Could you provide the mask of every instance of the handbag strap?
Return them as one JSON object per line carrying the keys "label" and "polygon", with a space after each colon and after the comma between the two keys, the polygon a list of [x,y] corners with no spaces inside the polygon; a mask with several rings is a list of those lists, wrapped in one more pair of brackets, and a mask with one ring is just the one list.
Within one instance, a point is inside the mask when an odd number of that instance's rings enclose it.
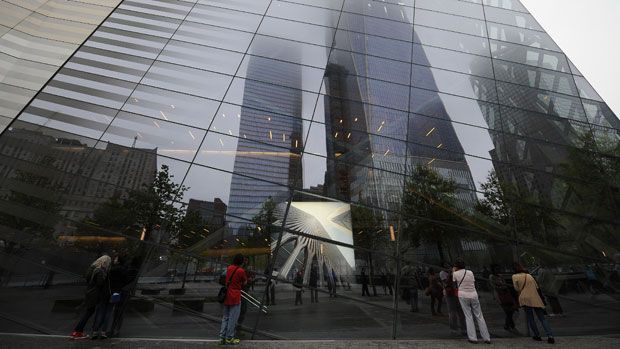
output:
{"label": "handbag strap", "polygon": [[520,293],[525,289],[527,282],[527,278],[528,274],[527,273],[523,273],[525,274],[524,280],[525,280],[523,285],[520,291],[518,292]]}
{"label": "handbag strap", "polygon": [[462,284],[467,273],[467,271],[465,268],[464,273],[464,274],[462,278],[457,287],[458,288],[460,288],[461,284]]}
{"label": "handbag strap", "polygon": [[234,275],[239,268],[239,265],[233,272],[228,280],[226,284],[226,288],[227,287],[230,285],[230,281],[231,282]]}

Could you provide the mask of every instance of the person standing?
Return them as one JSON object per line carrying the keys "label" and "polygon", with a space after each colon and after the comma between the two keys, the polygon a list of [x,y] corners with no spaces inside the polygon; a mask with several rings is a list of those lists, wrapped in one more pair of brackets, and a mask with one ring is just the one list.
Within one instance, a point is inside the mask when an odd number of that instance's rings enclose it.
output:
{"label": "person standing", "polygon": [[382,271],[380,278],[384,293],[384,295],[385,295],[389,294],[387,293],[388,283],[388,279],[387,275],[385,271]]}
{"label": "person standing", "polygon": [[124,266],[121,258],[116,266],[113,266],[110,272],[111,276],[111,284],[112,292],[119,292],[117,281],[118,278],[119,284],[122,277],[123,283],[120,287],[120,301],[114,305],[112,319],[112,323],[109,332],[111,336],[118,336],[123,320],[124,314],[128,305],[136,284],[141,262],[140,257],[134,257],[131,262],[128,268]]}
{"label": "person standing", "polygon": [[550,326],[544,315],[545,304],[539,294],[538,289],[538,285],[536,281],[523,266],[517,265],[515,272],[516,272],[512,277],[513,285],[515,289],[519,294],[519,304],[524,308],[527,320],[528,326],[534,335],[532,338],[536,341],[542,341],[539,331],[533,316],[536,315],[536,316],[543,327],[548,338],[548,343],[553,344],[555,340]]}
{"label": "person standing", "polygon": [[560,303],[558,298],[559,294],[559,286],[562,286],[557,283],[556,275],[548,268],[542,267],[539,270],[538,281],[541,290],[544,295],[548,301],[551,309],[551,313],[550,316],[563,316],[563,310]]}
{"label": "person standing", "polygon": [[85,293],[84,305],[85,311],[82,317],[74,329],[70,336],[71,339],[84,339],[90,337],[84,333],[84,329],[89,319],[95,312],[98,306],[103,300],[107,302],[109,299],[107,288],[108,288],[108,273],[111,263],[111,258],[107,255],[103,255],[93,262],[89,268],[86,275],[87,283],[87,287]]}
{"label": "person standing", "polygon": [[[428,273],[428,280],[429,286],[426,292],[431,298],[431,311],[432,315],[443,315],[441,311],[441,307],[443,299],[443,287],[440,279],[433,268],[429,268]],[[437,304],[436,311],[435,308],[435,304]]]}
{"label": "person standing", "polygon": [[369,290],[368,287],[368,279],[366,273],[365,268],[362,268],[360,278],[361,276],[362,290],[362,296],[370,296]]}
{"label": "person standing", "polygon": [[223,303],[224,307],[223,314],[219,336],[220,336],[220,344],[239,344],[240,340],[235,337],[235,331],[241,308],[241,291],[247,282],[247,277],[245,271],[242,267],[244,260],[243,254],[238,254],[234,257],[232,265],[227,266],[226,277],[226,281],[227,291],[225,299]]}
{"label": "person standing", "polygon": [[506,282],[499,274],[499,268],[496,264],[491,267],[491,273],[489,276],[489,289],[493,292],[497,302],[505,313],[505,320],[504,329],[507,331],[516,331],[516,328],[514,320],[514,314],[518,307],[518,306],[512,291]]}
{"label": "person standing", "polygon": [[275,298],[275,293],[276,277],[272,275],[271,277],[269,274],[269,269],[268,267],[265,271],[265,277],[267,281],[266,289],[265,302],[267,306],[274,306],[276,305]]}
{"label": "person standing", "polygon": [[293,285],[295,289],[295,306],[299,305],[303,305],[302,297],[303,287],[303,276],[301,271],[298,271],[293,280]]}
{"label": "person standing", "polygon": [[457,260],[454,265],[453,273],[452,277],[454,282],[456,282],[457,291],[458,298],[466,320],[467,335],[470,343],[478,343],[474,318],[477,324],[484,343],[490,344],[490,335],[484,318],[482,313],[477,291],[475,287],[475,278],[472,271],[465,269],[465,263],[461,260]]}
{"label": "person standing", "polygon": [[443,294],[445,298],[448,310],[449,324],[452,334],[455,335],[461,333],[466,333],[466,326],[465,317],[458,298],[458,291],[456,283],[453,279],[452,270],[448,263],[444,263],[444,269],[439,273],[444,289]]}
{"label": "person standing", "polygon": [[319,275],[317,266],[313,263],[310,273],[309,282],[308,287],[309,285],[311,299],[311,303],[318,303],[318,283]]}

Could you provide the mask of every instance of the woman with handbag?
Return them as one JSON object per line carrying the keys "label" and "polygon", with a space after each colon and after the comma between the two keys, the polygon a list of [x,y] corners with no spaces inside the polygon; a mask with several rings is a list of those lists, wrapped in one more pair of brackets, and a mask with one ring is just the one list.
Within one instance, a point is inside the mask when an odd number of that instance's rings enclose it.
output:
{"label": "woman with handbag", "polygon": [[220,344],[239,344],[240,340],[235,337],[235,331],[240,314],[241,308],[241,291],[247,282],[246,272],[242,267],[244,260],[244,255],[238,254],[234,257],[232,265],[227,267],[225,279],[225,284],[219,292],[224,294],[222,301],[224,308],[220,331]]}
{"label": "woman with handbag", "polygon": [[516,328],[513,317],[515,312],[518,308],[518,305],[509,286],[503,278],[499,274],[499,267],[495,265],[491,267],[491,273],[489,276],[489,287],[494,293],[496,300],[506,315],[505,320],[504,329],[507,331],[516,331]]}
{"label": "woman with handbag", "polygon": [[512,277],[513,285],[515,289],[519,294],[519,305],[524,308],[527,320],[528,326],[534,335],[532,338],[537,341],[541,341],[542,340],[534,318],[534,313],[543,327],[548,338],[547,342],[551,344],[555,343],[552,331],[550,326],[544,315],[545,304],[541,295],[541,292],[536,281],[522,265],[516,265],[516,272]]}
{"label": "woman with handbag", "polygon": [[474,317],[477,324],[484,343],[490,344],[490,335],[484,318],[481,309],[481,307],[475,285],[475,278],[472,271],[465,269],[465,264],[463,260],[457,260],[454,265],[453,274],[453,280],[456,284],[458,298],[465,316],[468,338],[470,343],[478,343],[474,321]]}

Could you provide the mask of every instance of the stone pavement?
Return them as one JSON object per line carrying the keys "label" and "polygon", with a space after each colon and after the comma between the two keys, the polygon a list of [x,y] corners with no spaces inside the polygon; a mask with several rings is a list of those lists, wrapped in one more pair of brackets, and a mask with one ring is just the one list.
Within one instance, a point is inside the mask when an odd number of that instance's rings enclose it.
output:
{"label": "stone pavement", "polygon": [[[394,340],[342,341],[318,340],[312,341],[246,341],[237,346],[240,349],[286,349],[290,348],[301,349],[401,349],[409,348],[424,349],[451,349],[474,348],[478,347],[492,349],[502,348],[511,349],[538,349],[542,348],[573,349],[615,349],[620,348],[620,337],[565,337],[557,338],[557,342],[554,346],[543,342],[535,342],[528,338],[497,339],[490,345],[479,344],[476,346],[464,340]],[[0,349],[11,348],[27,349],[34,348],[59,349],[63,348],[78,349],[94,348],[101,349],[107,348],[122,349],[142,349],[159,348],[163,349],[198,348],[205,349],[222,347],[214,340],[180,339],[114,339],[93,341],[88,339],[77,341],[73,341],[64,336],[35,335],[27,334],[10,334],[0,333]]]}

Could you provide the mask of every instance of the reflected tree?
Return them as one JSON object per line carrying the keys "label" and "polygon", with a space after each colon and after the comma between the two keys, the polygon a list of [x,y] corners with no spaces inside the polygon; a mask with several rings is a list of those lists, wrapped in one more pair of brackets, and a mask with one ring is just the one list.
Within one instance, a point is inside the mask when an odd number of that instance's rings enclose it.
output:
{"label": "reflected tree", "polygon": [[162,165],[155,177],[153,183],[143,185],[140,189],[128,191],[125,201],[117,194],[97,209],[94,214],[94,223],[102,227],[120,231],[125,233],[130,232],[137,233],[142,240],[152,240],[154,231],[167,232],[168,243],[178,241],[178,236],[182,229],[185,221],[185,206],[177,202],[189,188],[183,185],[175,183],[167,165]]}
{"label": "reflected tree", "polygon": [[[579,180],[569,180],[570,189],[575,196],[579,198],[581,202],[585,203],[583,209],[587,214],[595,219],[606,221],[618,221],[618,212],[620,212],[620,141],[604,135],[596,137],[590,132],[583,135],[580,139],[582,146],[569,149],[568,160],[562,167],[562,172],[569,178],[574,178]],[[593,219],[592,224],[597,224]]]}
{"label": "reflected tree", "polygon": [[370,283],[373,289],[373,295],[377,295],[374,279],[375,272],[373,258],[373,251],[380,250],[386,245],[388,233],[384,229],[384,220],[382,216],[369,208],[355,205],[351,205],[351,211],[352,229],[354,237],[354,246],[366,249],[363,253],[368,262]]}
{"label": "reflected tree", "polygon": [[250,235],[244,243],[253,248],[264,248],[268,251],[266,265],[271,264],[271,244],[273,236],[276,232],[274,224],[277,220],[276,213],[276,204],[270,196],[262,205],[260,210],[252,219],[254,227]]}
{"label": "reflected tree", "polygon": [[620,142],[617,134],[601,133],[595,135],[590,131],[580,136],[580,147],[574,147],[569,149],[567,160],[561,167],[561,171],[566,179],[568,190],[566,195],[577,207],[568,208],[586,217],[585,222],[580,225],[577,240],[581,241],[587,234],[598,239],[598,249],[610,244],[617,247],[620,243],[620,238],[617,233],[620,222],[618,215],[620,211]]}
{"label": "reflected tree", "polygon": [[[531,239],[537,242],[549,245],[556,245],[559,241],[558,229],[560,226],[557,215],[552,208],[551,202],[539,196],[532,194],[527,188],[523,188],[509,181],[501,181],[494,171],[490,171],[486,182],[481,185],[483,197],[475,206],[476,211],[492,219],[499,224],[512,227],[519,238]],[[513,235],[512,240],[518,237]]]}
{"label": "reflected tree", "polygon": [[452,180],[446,179],[429,166],[416,165],[409,171],[409,175],[406,179],[402,203],[402,218],[404,223],[403,228],[404,239],[401,239],[402,243],[408,243],[410,247],[419,247],[422,243],[434,244],[437,248],[441,264],[446,261],[445,249],[446,243],[454,239],[461,239],[468,234],[459,234],[459,225],[463,223],[460,212],[455,208],[455,194],[457,190],[457,184]]}

